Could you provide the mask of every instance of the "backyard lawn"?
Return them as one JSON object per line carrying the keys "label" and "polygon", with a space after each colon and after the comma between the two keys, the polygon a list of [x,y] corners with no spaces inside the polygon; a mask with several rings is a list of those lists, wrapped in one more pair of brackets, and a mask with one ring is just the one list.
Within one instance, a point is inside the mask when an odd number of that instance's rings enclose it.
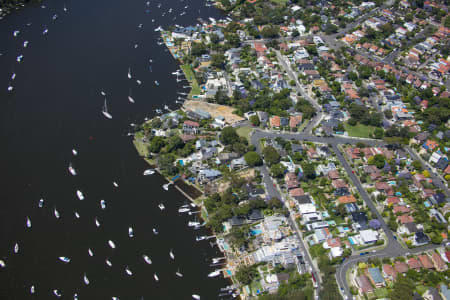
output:
{"label": "backyard lawn", "polygon": [[364,125],[359,123],[355,126],[350,126],[349,124],[345,123],[344,122],[344,127],[347,132],[349,136],[366,138],[370,138],[370,134],[374,131],[376,127]]}
{"label": "backyard lawn", "polygon": [[193,95],[199,95],[201,92],[201,90],[195,77],[192,69],[191,66],[186,64],[181,66],[182,69],[185,74],[186,78],[190,83],[192,87],[192,89],[190,92],[189,97],[191,97]]}

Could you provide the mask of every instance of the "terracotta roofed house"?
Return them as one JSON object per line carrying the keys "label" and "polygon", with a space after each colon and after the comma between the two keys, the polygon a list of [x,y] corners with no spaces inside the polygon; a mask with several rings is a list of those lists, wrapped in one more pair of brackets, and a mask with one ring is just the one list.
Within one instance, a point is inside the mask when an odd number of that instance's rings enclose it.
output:
{"label": "terracotta roofed house", "polygon": [[395,280],[397,276],[397,272],[394,269],[390,264],[383,264],[382,268],[384,277],[389,279],[389,280],[393,281]]}
{"label": "terracotta roofed house", "polygon": [[352,195],[345,195],[347,196],[342,196],[338,198],[339,203],[342,204],[352,203],[356,203],[356,198]]}
{"label": "terracotta roofed house", "polygon": [[409,268],[415,270],[419,270],[423,267],[421,263],[418,259],[414,258],[410,258],[407,263],[408,263]]}
{"label": "terracotta roofed house", "polygon": [[418,256],[418,259],[424,268],[429,269],[434,269],[433,263],[432,262],[429,256],[425,254],[423,254]]}
{"label": "terracotta roofed house", "polygon": [[406,215],[402,215],[397,217],[397,221],[401,223],[402,224],[404,224],[414,222],[414,218],[412,216],[408,215],[404,214]]}
{"label": "terracotta roofed house", "polygon": [[363,293],[373,292],[373,288],[368,278],[364,275],[359,275],[361,276],[356,277],[356,281],[359,287],[360,292]]}
{"label": "terracotta roofed house", "polygon": [[273,127],[280,127],[281,123],[281,120],[279,116],[274,116],[270,118],[270,126]]}
{"label": "terracotta roofed house", "polygon": [[408,270],[409,269],[407,264],[404,262],[400,261],[396,261],[394,265],[394,270],[398,273],[406,273]]}
{"label": "terracotta roofed house", "polygon": [[443,271],[447,270],[447,266],[443,259],[442,258],[438,253],[434,252],[433,253],[431,258],[435,268],[436,268],[436,270],[440,272]]}

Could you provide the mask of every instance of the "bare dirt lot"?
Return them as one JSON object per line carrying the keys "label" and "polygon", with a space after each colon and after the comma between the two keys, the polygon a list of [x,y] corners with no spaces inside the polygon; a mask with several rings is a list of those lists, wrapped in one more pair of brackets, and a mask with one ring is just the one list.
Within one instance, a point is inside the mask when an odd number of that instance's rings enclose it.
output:
{"label": "bare dirt lot", "polygon": [[231,125],[237,122],[244,120],[245,119],[235,114],[233,114],[234,108],[227,106],[209,103],[201,101],[191,100],[187,100],[183,105],[186,110],[193,110],[200,109],[208,112],[211,116],[213,118],[220,116],[224,117],[226,122]]}

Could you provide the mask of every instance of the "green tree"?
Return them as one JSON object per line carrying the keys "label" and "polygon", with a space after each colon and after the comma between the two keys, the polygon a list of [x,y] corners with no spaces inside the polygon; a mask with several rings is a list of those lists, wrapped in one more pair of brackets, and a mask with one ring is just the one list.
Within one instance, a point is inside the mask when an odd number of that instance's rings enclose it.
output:
{"label": "green tree", "polygon": [[246,162],[250,167],[259,166],[263,164],[263,162],[261,158],[257,152],[251,151],[249,152],[247,152],[244,156],[244,158]]}
{"label": "green tree", "polygon": [[177,136],[173,136],[168,139],[167,150],[167,152],[171,152],[178,149],[183,147],[184,144],[182,140],[179,136],[175,135]]}
{"label": "green tree", "polygon": [[380,154],[376,154],[368,159],[368,164],[370,165],[374,165],[379,169],[383,168],[385,164],[385,158],[384,156]]}
{"label": "green tree", "polygon": [[392,291],[390,295],[390,299],[412,299],[415,287],[414,283],[408,277],[398,276],[394,284]]}
{"label": "green tree", "polygon": [[286,170],[286,169],[287,168],[280,163],[276,163],[278,164],[273,164],[270,169],[272,176],[277,178],[281,178]]}
{"label": "green tree", "polygon": [[271,146],[268,146],[263,149],[263,154],[265,162],[270,166],[279,162],[280,158],[280,156],[275,148]]}
{"label": "green tree", "polygon": [[149,151],[153,153],[159,153],[162,148],[165,145],[164,138],[159,136],[154,136],[156,137],[153,137],[150,144],[148,148]]}
{"label": "green tree", "polygon": [[302,163],[303,174],[306,179],[314,179],[316,176],[314,165],[309,163],[304,163],[303,165]]}
{"label": "green tree", "polygon": [[246,285],[250,284],[257,276],[258,273],[255,266],[247,266],[243,265],[236,271],[235,276],[236,278],[241,284]]}
{"label": "green tree", "polygon": [[226,60],[225,61],[225,56],[222,54],[214,54],[213,56],[212,54],[211,65],[213,66],[217,68],[218,68],[222,69],[224,65]]}
{"label": "green tree", "polygon": [[236,131],[233,127],[228,126],[228,127],[223,128],[223,129],[220,135],[220,141],[225,145],[233,144],[234,143],[239,142],[239,137]]}
{"label": "green tree", "polygon": [[157,164],[158,166],[161,170],[169,175],[173,175],[177,174],[178,170],[178,169],[174,164],[175,158],[170,154],[163,154],[165,155],[160,155],[157,161]]}
{"label": "green tree", "polygon": [[252,124],[252,125],[257,126],[261,125],[260,124],[260,121],[258,116],[256,115],[252,115],[249,119]]}
{"label": "green tree", "polygon": [[382,139],[384,135],[384,130],[381,128],[377,127],[376,129],[375,127],[374,134],[375,138],[378,139]]}
{"label": "green tree", "polygon": [[279,201],[281,200],[275,197],[272,197],[268,202],[268,204],[267,202],[269,208],[272,209],[278,208],[276,209],[282,208],[283,205],[281,201]]}
{"label": "green tree", "polygon": [[410,164],[416,169],[414,170],[421,171],[422,171],[423,168],[421,162],[417,160],[415,160]]}

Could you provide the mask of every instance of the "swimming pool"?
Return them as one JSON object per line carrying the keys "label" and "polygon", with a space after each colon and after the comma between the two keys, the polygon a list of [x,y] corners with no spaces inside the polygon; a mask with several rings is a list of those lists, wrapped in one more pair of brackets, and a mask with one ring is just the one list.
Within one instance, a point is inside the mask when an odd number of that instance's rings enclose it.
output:
{"label": "swimming pool", "polygon": [[350,236],[349,238],[348,238],[351,245],[355,245],[356,244]]}
{"label": "swimming pool", "polygon": [[250,233],[250,234],[254,236],[258,235],[262,233],[262,230],[256,229],[252,229]]}

